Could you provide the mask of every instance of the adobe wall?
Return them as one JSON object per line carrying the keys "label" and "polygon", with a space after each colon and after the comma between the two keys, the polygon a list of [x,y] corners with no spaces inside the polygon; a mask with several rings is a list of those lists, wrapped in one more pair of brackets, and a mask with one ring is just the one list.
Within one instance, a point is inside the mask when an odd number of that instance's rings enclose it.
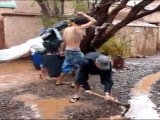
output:
{"label": "adobe wall", "polygon": [[30,39],[37,37],[39,35],[40,31],[43,27],[41,23],[41,21],[38,17],[32,16],[16,16],[12,15],[10,16],[4,16],[4,24],[5,40],[5,47],[8,48],[12,46],[18,45],[25,42]]}
{"label": "adobe wall", "polygon": [[27,13],[40,13],[41,11],[41,10],[40,6],[37,4],[38,3],[33,0],[15,0],[17,8],[13,10],[15,11],[14,12],[18,13],[16,12]]}
{"label": "adobe wall", "polygon": [[146,27],[124,27],[124,28],[120,30],[117,34],[117,35],[122,41],[124,37],[125,38],[129,41],[131,42],[131,55],[133,56],[140,55],[144,55],[148,56],[157,54],[157,48],[160,47],[159,45],[158,47],[158,28]]}

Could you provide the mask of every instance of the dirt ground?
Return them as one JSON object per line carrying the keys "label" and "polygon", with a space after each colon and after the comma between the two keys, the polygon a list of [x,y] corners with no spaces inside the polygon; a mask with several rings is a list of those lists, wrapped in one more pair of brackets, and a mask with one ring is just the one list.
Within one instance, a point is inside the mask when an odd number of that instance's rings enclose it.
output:
{"label": "dirt ground", "polygon": [[[74,120],[89,119],[108,118],[115,115],[121,115],[122,109],[114,103],[106,101],[102,98],[91,95],[84,93],[82,88],[82,97],[78,102],[74,104],[69,102],[69,98],[70,99],[74,93],[74,89],[70,88],[70,85],[56,86],[55,84],[55,80],[43,80],[39,79],[39,71],[35,70],[30,60],[20,60],[4,63],[0,63],[0,93],[1,91],[0,98],[0,119],[76,119]],[[114,96],[121,101],[126,102],[130,99],[130,95],[131,89],[141,78],[149,74],[154,73],[160,70],[160,62],[158,61],[159,57],[152,58],[132,59],[126,60],[126,68],[123,70],[117,70],[113,75],[114,84],[113,91],[113,96]],[[98,76],[91,76],[89,82],[91,85],[93,91],[100,94],[103,94],[103,87],[100,83]],[[153,85],[152,93],[152,97],[155,104],[159,107],[159,99],[154,99],[155,95],[157,95],[158,87]],[[70,75],[66,81],[70,81],[74,78]],[[134,63],[141,63],[139,64],[132,64]]]}

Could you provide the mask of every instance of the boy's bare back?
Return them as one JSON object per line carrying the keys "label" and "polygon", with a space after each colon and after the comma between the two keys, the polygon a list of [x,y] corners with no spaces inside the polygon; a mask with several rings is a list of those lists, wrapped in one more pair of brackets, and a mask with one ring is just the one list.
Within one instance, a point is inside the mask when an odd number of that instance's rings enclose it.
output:
{"label": "boy's bare back", "polygon": [[78,27],[70,27],[66,28],[63,32],[63,34],[64,40],[66,44],[66,48],[73,49],[79,49],[80,43],[83,38],[83,37],[85,34],[85,29],[82,29]]}

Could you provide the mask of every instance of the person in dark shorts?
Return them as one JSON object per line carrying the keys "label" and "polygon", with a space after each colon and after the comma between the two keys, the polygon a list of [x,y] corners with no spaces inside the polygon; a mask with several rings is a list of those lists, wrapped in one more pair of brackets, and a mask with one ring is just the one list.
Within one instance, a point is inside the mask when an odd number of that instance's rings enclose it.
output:
{"label": "person in dark shorts", "polygon": [[79,69],[77,70],[77,74],[75,82],[76,93],[70,100],[70,102],[74,103],[80,99],[80,87],[82,86],[84,89],[86,93],[90,93],[91,91],[90,85],[88,83],[89,75],[99,75],[101,80],[100,82],[104,85],[105,98],[108,99],[113,99],[113,97],[111,95],[111,89],[113,85],[112,76],[112,69],[110,57],[102,54],[98,52],[91,52],[87,54],[86,54],[83,61],[80,65]]}

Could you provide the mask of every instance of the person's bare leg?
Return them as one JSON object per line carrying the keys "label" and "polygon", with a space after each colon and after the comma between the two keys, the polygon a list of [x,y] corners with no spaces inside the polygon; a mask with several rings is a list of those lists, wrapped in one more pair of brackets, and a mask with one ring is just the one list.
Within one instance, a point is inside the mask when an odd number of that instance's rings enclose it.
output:
{"label": "person's bare leg", "polygon": [[65,74],[63,73],[61,73],[57,81],[56,80],[56,85],[62,84],[64,80],[65,76]]}
{"label": "person's bare leg", "polygon": [[46,68],[42,67],[41,69],[40,78],[42,79],[46,79],[47,75],[48,77],[48,72]]}
{"label": "person's bare leg", "polygon": [[76,93],[75,96],[80,97],[80,85],[79,84],[75,84]]}
{"label": "person's bare leg", "polygon": [[79,84],[75,84],[76,93],[75,94],[70,100],[71,103],[73,103],[77,102],[80,98],[80,85]]}

